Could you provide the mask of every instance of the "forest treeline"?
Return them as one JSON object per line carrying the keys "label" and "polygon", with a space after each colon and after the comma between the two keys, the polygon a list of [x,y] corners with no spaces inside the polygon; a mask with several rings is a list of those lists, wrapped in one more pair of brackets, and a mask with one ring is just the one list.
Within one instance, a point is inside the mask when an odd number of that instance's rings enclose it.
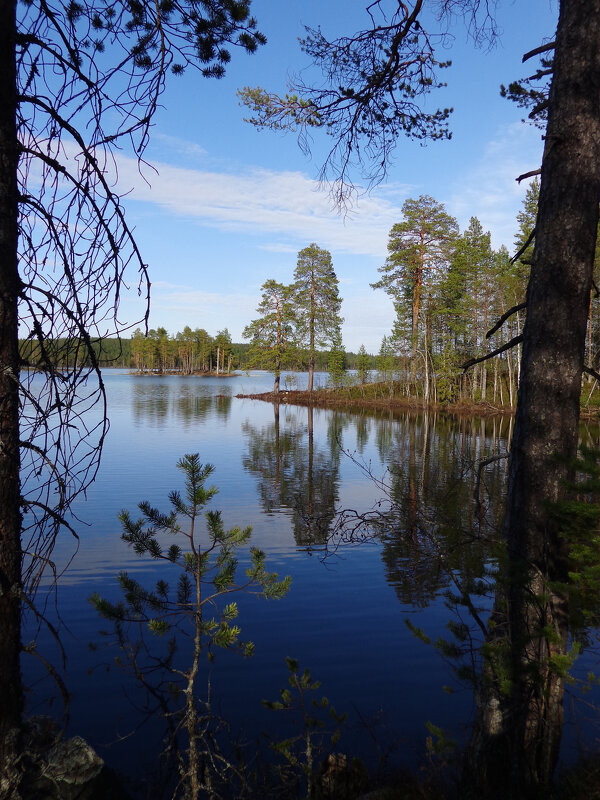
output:
{"label": "forest treeline", "polygon": [[[219,358],[219,371],[251,369],[250,343],[237,343],[232,341],[227,328],[213,336],[203,329],[186,326],[183,331],[170,336],[165,328],[151,329],[146,336],[138,329],[131,338],[103,338],[92,341],[92,348],[100,367],[116,367],[127,368],[142,372],[192,374],[206,372],[216,372],[217,354]],[[90,358],[82,358],[83,351],[79,342],[60,340],[45,342],[45,349],[52,354],[50,361],[60,367],[90,366]],[[34,368],[42,363],[38,343],[23,339],[19,342],[23,367]],[[304,371],[308,368],[308,355],[299,351],[285,360],[283,370]],[[316,354],[316,369],[323,372],[327,369],[330,351],[318,350]],[[344,355],[346,368],[352,370],[357,369],[358,354],[347,351]],[[376,370],[377,358],[368,355],[368,370]]]}

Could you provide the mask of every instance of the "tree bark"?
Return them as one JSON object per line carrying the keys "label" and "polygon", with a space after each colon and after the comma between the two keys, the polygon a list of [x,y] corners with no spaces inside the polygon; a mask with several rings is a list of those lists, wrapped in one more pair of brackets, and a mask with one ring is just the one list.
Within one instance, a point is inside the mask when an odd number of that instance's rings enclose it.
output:
{"label": "tree bark", "polygon": [[564,681],[552,668],[551,657],[566,653],[568,628],[567,599],[552,586],[567,579],[567,548],[551,505],[566,495],[565,482],[577,451],[581,383],[600,198],[600,0],[561,0],[532,268],[527,293],[527,307],[514,435],[512,440],[505,531],[508,550],[508,584],[500,592],[500,609],[506,601],[507,668],[511,692],[491,691],[480,713],[478,735],[486,733],[488,781],[479,788],[479,796],[510,798],[538,797],[551,780],[559,749],[563,714]]}
{"label": "tree bark", "polygon": [[308,387],[309,392],[313,392],[314,382],[315,356],[315,322],[316,310],[315,287],[315,269],[313,264],[311,279],[310,307],[309,322],[309,364]]}
{"label": "tree bark", "polygon": [[6,787],[8,761],[18,745],[14,737],[19,729],[23,702],[20,668],[21,632],[21,527],[19,465],[19,393],[18,312],[17,303],[20,283],[18,272],[17,246],[18,242],[18,202],[17,171],[19,155],[16,128],[16,67],[15,60],[16,26],[16,3],[12,0],[0,3],[0,138],[0,699],[0,795]]}

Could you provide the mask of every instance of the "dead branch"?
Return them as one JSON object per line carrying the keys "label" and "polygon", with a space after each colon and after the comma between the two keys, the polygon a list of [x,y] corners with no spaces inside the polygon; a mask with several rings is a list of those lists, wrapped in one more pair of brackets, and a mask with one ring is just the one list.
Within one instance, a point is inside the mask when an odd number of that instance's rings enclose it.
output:
{"label": "dead branch", "polygon": [[537,176],[541,174],[541,168],[539,168],[522,174],[515,179],[519,184],[523,180],[528,178]]}
{"label": "dead branch", "polygon": [[509,317],[521,310],[525,309],[527,306],[527,302],[525,301],[512,307],[505,312],[496,323],[486,334],[486,339],[489,339],[493,334],[499,330],[499,329]]}
{"label": "dead branch", "polygon": [[481,357],[471,359],[462,365],[463,372],[476,364],[484,362],[505,351],[511,349],[523,341],[523,335],[519,334],[518,336],[514,337],[509,342],[493,351]]}
{"label": "dead branch", "polygon": [[524,244],[519,250],[510,260],[511,264],[515,263],[524,253],[532,242],[535,237],[535,227],[528,237]]}
{"label": "dead branch", "polygon": [[583,372],[591,376],[596,379],[594,380],[600,381],[600,373],[599,373],[591,367],[587,366],[583,366]]}
{"label": "dead branch", "polygon": [[522,63],[524,63],[531,58],[542,53],[546,52],[555,48],[555,41],[542,45],[524,54],[522,58]]}

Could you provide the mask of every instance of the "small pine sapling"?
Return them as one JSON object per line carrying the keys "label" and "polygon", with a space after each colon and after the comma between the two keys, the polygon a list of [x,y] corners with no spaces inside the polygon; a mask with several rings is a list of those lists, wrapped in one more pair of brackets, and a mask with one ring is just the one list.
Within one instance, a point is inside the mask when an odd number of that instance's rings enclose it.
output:
{"label": "small pine sapling", "polygon": [[[219,604],[220,600],[236,592],[250,593],[269,599],[279,599],[287,593],[291,581],[289,577],[279,580],[277,574],[267,572],[264,553],[256,548],[250,548],[250,563],[242,580],[238,582],[238,550],[249,543],[251,527],[225,530],[220,511],[205,511],[206,526],[199,526],[201,512],[218,491],[215,487],[206,488],[205,483],[214,470],[212,465],[200,463],[198,454],[187,454],[176,464],[185,476],[185,494],[173,490],[169,495],[171,511],[165,515],[145,501],[138,505],[143,517],[136,521],[124,510],[119,517],[123,530],[122,537],[139,556],[149,556],[170,565],[164,571],[179,573],[173,587],[164,579],[158,580],[154,590],[147,589],[124,571],[117,577],[125,599],[113,604],[96,593],[89,599],[99,614],[111,622],[120,652],[117,663],[132,674],[147,693],[147,714],[161,713],[169,728],[168,749],[173,751],[177,760],[180,784],[185,796],[196,800],[202,790],[216,798],[215,780],[231,774],[235,769],[217,746],[214,732],[217,719],[211,710],[210,683],[205,701],[200,702],[196,694],[203,656],[213,661],[215,647],[236,650],[249,657],[255,648],[252,642],[241,642],[237,603]],[[168,635],[166,647],[158,654],[155,642]],[[182,732],[186,747],[179,747]],[[178,539],[169,544],[163,537]]]}
{"label": "small pine sapling", "polygon": [[[300,717],[301,732],[295,736],[279,741],[271,739],[270,744],[273,750],[283,756],[287,766],[294,773],[301,772],[306,782],[306,796],[311,800],[316,796],[316,777],[315,764],[318,758],[323,755],[325,740],[328,739],[333,748],[341,736],[341,727],[347,715],[337,713],[326,697],[316,698],[310,696],[320,688],[320,682],[312,679],[310,672],[307,668],[300,674],[298,661],[288,657],[286,661],[289,672],[288,680],[289,688],[280,689],[280,701],[263,701],[263,705],[271,710],[289,712]],[[334,725],[334,731],[327,730],[323,715],[327,710]],[[289,777],[287,770],[283,769],[279,773],[287,781]]]}

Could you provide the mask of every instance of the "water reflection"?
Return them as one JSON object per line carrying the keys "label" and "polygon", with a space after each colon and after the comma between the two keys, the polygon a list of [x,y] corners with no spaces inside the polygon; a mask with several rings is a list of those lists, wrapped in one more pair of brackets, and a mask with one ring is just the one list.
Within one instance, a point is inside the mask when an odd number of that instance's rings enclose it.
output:
{"label": "water reflection", "polygon": [[214,414],[225,422],[231,414],[232,396],[231,390],[225,389],[216,394],[208,393],[206,389],[189,380],[185,381],[175,378],[166,383],[154,377],[148,378],[141,377],[134,383],[132,401],[133,419],[139,424],[143,423],[158,427],[163,426],[174,419],[186,426],[194,424],[199,420],[205,420]]}
{"label": "water reflection", "polygon": [[[461,790],[467,796],[498,800],[546,797],[558,762],[563,731],[565,686],[577,648],[569,652],[569,636],[586,642],[590,631],[574,630],[582,621],[570,615],[568,597],[575,586],[576,605],[585,582],[577,549],[563,555],[563,570],[549,557],[524,560],[522,551],[502,535],[508,465],[505,442],[512,420],[456,420],[425,414],[418,417],[407,415],[400,425],[391,415],[377,426],[376,447],[389,472],[378,482],[383,496],[376,511],[358,514],[342,509],[337,533],[348,542],[376,536],[381,542],[386,575],[403,606],[425,608],[443,594],[448,612],[448,634],[438,639],[436,646],[453,667],[458,678],[472,689],[477,709],[469,744],[464,753]],[[600,513],[598,481],[582,483],[584,476],[598,476],[597,449],[592,459],[578,466],[579,479],[571,486],[575,502],[552,511],[563,516],[561,537],[584,544],[585,559],[589,559]],[[581,431],[582,445],[598,448],[597,426],[583,425]],[[583,561],[595,573],[591,585],[597,589],[598,554],[592,562]],[[546,566],[530,569],[530,562]]]}
{"label": "water reflection", "polygon": [[[357,454],[367,453],[370,429],[363,415],[329,414],[325,447],[315,443],[313,412],[307,409],[306,426],[298,426],[295,415],[282,427],[279,408],[275,405],[273,425],[259,429],[247,423],[248,453],[243,466],[258,477],[261,496],[265,509],[291,508],[294,515],[294,534],[298,545],[379,540],[386,578],[404,608],[425,609],[443,596],[448,613],[447,632],[435,644],[452,666],[458,679],[471,689],[477,708],[470,742],[465,751],[461,789],[481,798],[532,797],[550,782],[557,760],[563,725],[564,666],[567,655],[567,608],[563,591],[541,576],[533,582],[515,571],[511,553],[506,551],[501,535],[508,462],[505,446],[511,420],[455,419],[427,414],[384,417],[375,427],[374,444],[386,472],[368,475],[381,492],[378,505],[368,511],[337,507],[340,460],[344,455],[343,440],[354,427]],[[522,795],[511,791],[522,782],[536,791]],[[592,430],[581,432],[593,439]]]}
{"label": "water reflection", "polygon": [[289,509],[292,514],[294,538],[297,545],[303,547],[326,544],[335,517],[339,488],[340,438],[344,423],[338,413],[329,414],[326,446],[315,444],[314,421],[315,411],[311,408],[306,409],[306,424],[284,405],[284,425],[282,431],[280,404],[273,404],[273,423],[258,428],[248,421],[243,424],[242,429],[247,438],[247,453],[243,459],[244,468],[258,479],[258,488],[261,505],[269,513],[281,509]]}
{"label": "water reflection", "polygon": [[[494,695],[484,690],[492,678],[481,653],[494,640],[490,621],[502,633],[501,594],[494,612],[504,491],[507,459],[490,460],[479,472],[475,465],[505,452],[513,421],[508,418],[450,418],[437,414],[340,413],[239,400],[231,395],[256,388],[246,376],[217,383],[211,379],[141,378],[109,374],[111,429],[102,471],[81,514],[91,525],[81,531],[81,551],[60,594],[65,622],[78,632],[82,652],[70,657],[75,731],[102,743],[114,739],[117,717],[130,717],[112,674],[88,676],[90,657],[85,646],[96,635],[99,621],[86,612],[90,586],[110,587],[119,568],[130,568],[120,544],[115,515],[145,498],[160,500],[174,483],[166,468],[185,452],[200,450],[204,460],[216,463],[217,504],[229,524],[252,524],[254,540],[281,574],[294,573],[294,589],[282,604],[249,604],[243,610],[243,627],[258,645],[252,664],[219,664],[216,672],[234,731],[241,715],[251,737],[265,729],[253,710],[278,687],[284,656],[297,654],[324,682],[327,693],[339,709],[357,708],[364,719],[374,719],[381,709],[394,732],[379,743],[410,742],[412,747],[398,746],[398,759],[415,767],[414,753],[425,741],[424,720],[430,720],[454,736],[468,717],[473,696],[487,722],[493,722]],[[307,558],[303,550],[368,538],[366,546],[342,550],[340,559]],[[489,727],[475,727],[471,752],[479,763],[497,749]],[[407,617],[434,640],[440,636],[443,656],[415,640],[403,623]],[[450,663],[470,690],[446,696],[441,686],[452,682],[445,664]],[[344,752],[368,750],[363,727]],[[598,445],[598,429],[590,425],[581,429],[584,443]],[[155,754],[143,743],[121,766]],[[258,391],[273,385],[266,375]],[[150,563],[144,578],[156,578]]]}
{"label": "water reflection", "polygon": [[[375,444],[385,471],[382,475],[367,465],[365,470],[381,493],[375,510],[360,513],[341,508],[335,534],[343,541],[357,541],[374,538],[381,542],[387,581],[394,587],[402,604],[424,609],[452,584],[460,584],[465,592],[481,578],[493,553],[502,515],[507,463],[505,458],[493,458],[479,471],[475,465],[496,454],[505,452],[507,426],[500,420],[478,420],[476,425],[467,420],[444,417],[433,414],[388,415],[378,420],[375,429]],[[364,418],[356,417],[357,452],[363,453],[366,447]]]}
{"label": "water reflection", "polygon": [[[507,459],[493,459],[479,473],[473,465],[494,454],[505,451],[509,421],[456,419],[427,414],[380,414],[378,420],[364,414],[326,413],[326,436],[315,437],[315,414],[324,414],[309,408],[300,410],[274,404],[272,422],[258,426],[247,420],[242,427],[248,447],[242,461],[245,469],[256,477],[261,507],[268,513],[283,509],[291,511],[296,544],[300,546],[321,545],[368,539],[380,541],[386,579],[394,588],[401,603],[424,609],[458,576],[466,591],[484,574],[497,539],[489,533],[498,531],[502,515]],[[365,481],[370,481],[378,503],[374,510],[339,507],[340,461],[356,460],[369,452],[373,444],[379,457],[378,467],[362,464]],[[353,444],[346,452],[344,439]],[[472,502],[477,491],[478,503]]]}

